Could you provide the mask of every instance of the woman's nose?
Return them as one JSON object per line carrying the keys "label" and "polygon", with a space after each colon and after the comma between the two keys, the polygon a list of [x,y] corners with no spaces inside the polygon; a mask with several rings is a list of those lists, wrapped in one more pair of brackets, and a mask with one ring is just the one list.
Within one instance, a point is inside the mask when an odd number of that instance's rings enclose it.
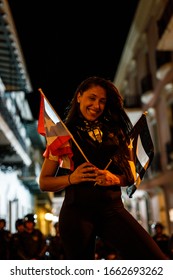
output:
{"label": "woman's nose", "polygon": [[99,108],[100,106],[100,102],[97,100],[95,100],[94,105],[95,108]]}

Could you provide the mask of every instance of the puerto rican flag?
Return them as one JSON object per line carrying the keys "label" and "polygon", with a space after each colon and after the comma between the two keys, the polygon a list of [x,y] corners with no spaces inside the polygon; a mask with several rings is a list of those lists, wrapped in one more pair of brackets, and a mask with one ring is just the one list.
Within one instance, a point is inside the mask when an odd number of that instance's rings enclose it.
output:
{"label": "puerto rican flag", "polygon": [[72,155],[72,150],[69,141],[70,138],[71,140],[71,136],[68,130],[63,123],[58,115],[57,115],[52,107],[43,93],[40,88],[41,98],[40,105],[40,109],[38,123],[38,133],[42,135],[46,138],[47,146],[44,156],[48,157],[48,156],[51,152],[51,155],[57,157],[61,167],[73,170],[73,164],[71,160],[73,153]]}

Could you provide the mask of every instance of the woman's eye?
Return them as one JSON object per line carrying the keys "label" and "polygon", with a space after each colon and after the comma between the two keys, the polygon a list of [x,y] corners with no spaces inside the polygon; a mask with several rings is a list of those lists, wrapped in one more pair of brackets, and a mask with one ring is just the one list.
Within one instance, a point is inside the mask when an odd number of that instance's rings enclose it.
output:
{"label": "woman's eye", "polygon": [[106,100],[102,100],[101,102],[100,100],[100,103],[105,105],[106,104]]}

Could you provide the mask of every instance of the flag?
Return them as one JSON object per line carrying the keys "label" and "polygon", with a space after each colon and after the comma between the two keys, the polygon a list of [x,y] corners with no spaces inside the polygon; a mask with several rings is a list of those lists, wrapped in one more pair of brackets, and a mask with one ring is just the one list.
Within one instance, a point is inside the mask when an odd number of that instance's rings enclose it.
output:
{"label": "flag", "polygon": [[150,133],[146,117],[146,113],[143,113],[139,120],[136,123],[133,127],[130,133],[130,143],[128,147],[129,149],[130,158],[129,163],[134,179],[134,184],[130,186],[127,187],[126,191],[129,197],[131,198],[133,194],[136,190],[140,184],[145,174],[153,159],[154,155],[154,147]]}
{"label": "flag", "polygon": [[46,150],[44,154],[45,157],[49,157],[50,153],[54,158],[57,158],[61,167],[67,168],[72,170],[73,168],[73,164],[71,160],[73,153],[72,155],[72,150],[70,145],[69,140],[71,136],[68,130],[62,122],[60,118],[55,112],[46,98],[42,92],[41,93],[40,110],[39,114],[38,125],[38,133],[42,135],[46,138],[47,146]]}

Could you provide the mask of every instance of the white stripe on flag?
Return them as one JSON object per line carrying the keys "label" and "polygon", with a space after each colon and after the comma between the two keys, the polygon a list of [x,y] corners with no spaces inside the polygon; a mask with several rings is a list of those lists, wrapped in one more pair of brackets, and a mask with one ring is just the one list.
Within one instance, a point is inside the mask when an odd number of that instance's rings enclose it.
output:
{"label": "white stripe on flag", "polygon": [[48,102],[47,102],[45,98],[44,97],[44,102],[45,110],[47,114],[54,123],[55,124],[60,122],[59,118],[57,116],[50,106]]}
{"label": "white stripe on flag", "polygon": [[140,136],[139,134],[138,137],[136,151],[136,155],[138,159],[138,160],[143,167],[145,167],[146,164],[149,160],[149,158],[145,151],[145,149],[143,147]]}

